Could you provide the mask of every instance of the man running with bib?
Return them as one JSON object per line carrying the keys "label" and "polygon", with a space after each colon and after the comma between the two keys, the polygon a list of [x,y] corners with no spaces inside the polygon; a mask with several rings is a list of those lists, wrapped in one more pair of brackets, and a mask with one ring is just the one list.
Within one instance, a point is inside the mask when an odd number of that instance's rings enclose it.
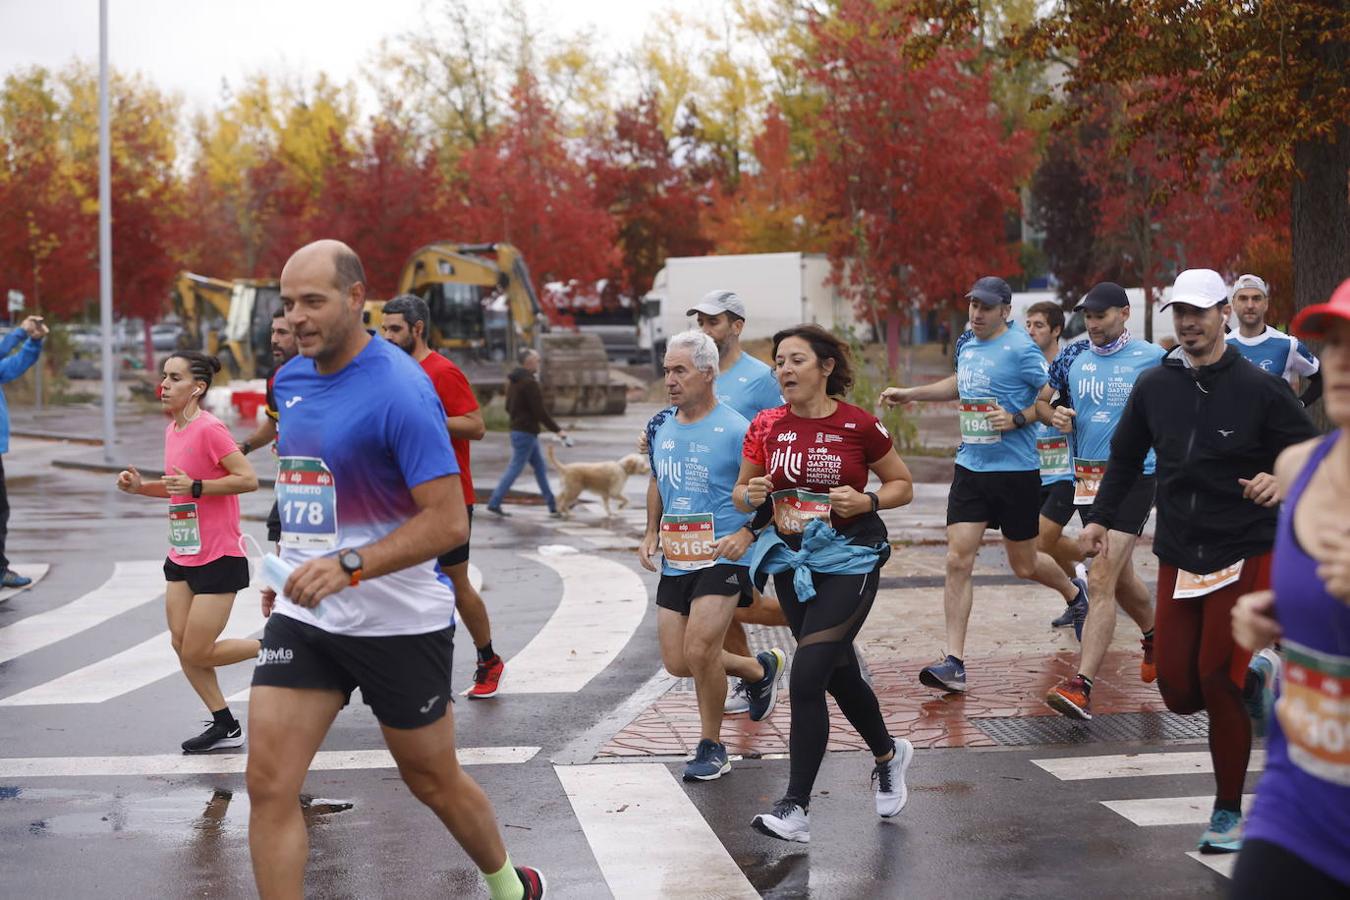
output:
{"label": "man running with bib", "polygon": [[1235,281],[1232,290],[1233,311],[1239,328],[1227,337],[1228,343],[1254,364],[1268,372],[1283,378],[1294,387],[1301,378],[1305,387],[1298,398],[1306,409],[1321,396],[1322,387],[1319,361],[1302,341],[1265,324],[1269,306],[1269,286],[1257,275],[1244,274]]}

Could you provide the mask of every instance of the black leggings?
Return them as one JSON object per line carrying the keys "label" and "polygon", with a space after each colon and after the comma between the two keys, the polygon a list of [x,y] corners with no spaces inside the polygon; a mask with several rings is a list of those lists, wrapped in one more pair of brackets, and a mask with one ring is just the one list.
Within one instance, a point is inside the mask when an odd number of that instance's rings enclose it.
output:
{"label": "black leggings", "polygon": [[1230,897],[1234,900],[1262,900],[1266,898],[1280,896],[1298,897],[1302,900],[1318,900],[1350,897],[1350,884],[1342,883],[1279,845],[1258,839],[1244,841],[1233,875]]}
{"label": "black leggings", "polygon": [[880,565],[867,575],[813,575],[816,597],[804,603],[797,600],[791,572],[776,574],[774,578],[778,599],[798,645],[793,659],[790,680],[791,719],[789,787],[783,799],[799,804],[804,810],[809,805],[812,788],[828,744],[829,718],[825,694],[833,695],[841,711],[867,743],[875,757],[889,753],[894,745],[883,719],[876,696],[863,677],[852,643],[871,609],[878,588]]}

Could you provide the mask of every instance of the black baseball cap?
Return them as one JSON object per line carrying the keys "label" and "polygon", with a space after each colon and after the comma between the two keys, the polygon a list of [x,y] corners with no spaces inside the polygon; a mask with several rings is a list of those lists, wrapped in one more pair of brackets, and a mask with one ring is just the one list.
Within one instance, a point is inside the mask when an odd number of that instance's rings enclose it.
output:
{"label": "black baseball cap", "polygon": [[966,295],[967,299],[974,299],[987,306],[991,306],[1011,303],[1012,293],[1010,286],[1004,279],[994,276],[985,276],[977,280],[972,288]]}
{"label": "black baseball cap", "polygon": [[1093,286],[1074,308],[1074,311],[1090,310],[1096,312],[1101,312],[1111,307],[1126,308],[1130,306],[1129,299],[1124,288],[1113,282],[1102,282]]}

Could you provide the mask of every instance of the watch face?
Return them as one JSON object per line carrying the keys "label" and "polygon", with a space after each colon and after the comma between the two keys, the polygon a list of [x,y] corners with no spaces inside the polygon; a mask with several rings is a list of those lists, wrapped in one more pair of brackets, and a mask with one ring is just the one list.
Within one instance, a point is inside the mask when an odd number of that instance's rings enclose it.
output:
{"label": "watch face", "polygon": [[347,550],[340,555],[339,560],[341,566],[350,573],[354,572],[362,567],[362,560],[359,554],[353,550]]}

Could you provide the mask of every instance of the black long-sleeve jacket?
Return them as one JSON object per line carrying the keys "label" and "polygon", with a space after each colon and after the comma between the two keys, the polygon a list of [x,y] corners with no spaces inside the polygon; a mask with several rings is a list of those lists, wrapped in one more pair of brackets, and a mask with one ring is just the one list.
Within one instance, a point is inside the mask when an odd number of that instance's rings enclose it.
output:
{"label": "black long-sleeve jacket", "polygon": [[1180,347],[1168,354],[1161,365],[1140,374],[1114,433],[1107,472],[1087,520],[1110,527],[1120,505],[1139,476],[1149,448],[1157,452],[1157,517],[1154,550],[1161,561],[1196,574],[1206,574],[1269,551],[1274,541],[1278,511],[1245,499],[1239,479],[1272,472],[1277,455],[1290,445],[1314,437],[1316,430],[1286,382],[1250,364],[1231,346],[1216,363],[1193,370],[1184,363]]}

